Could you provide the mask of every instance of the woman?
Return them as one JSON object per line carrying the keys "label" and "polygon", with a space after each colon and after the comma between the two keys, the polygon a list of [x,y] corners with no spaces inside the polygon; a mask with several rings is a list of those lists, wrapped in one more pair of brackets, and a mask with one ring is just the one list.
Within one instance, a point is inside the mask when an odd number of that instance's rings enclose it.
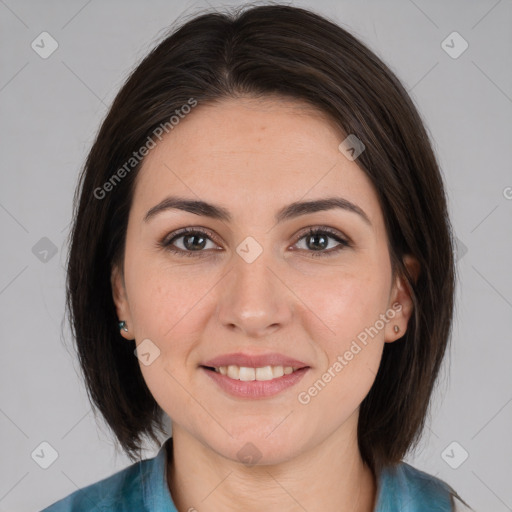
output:
{"label": "woman", "polygon": [[[192,18],[158,45],[133,72],[116,98],[90,152],[78,188],[68,264],[68,307],[89,395],[134,464],[49,506],[46,511],[138,510],[159,511],[339,511],[358,512],[464,510],[462,501],[447,483],[414,468],[401,460],[421,435],[432,391],[450,337],[454,284],[453,243],[442,178],[421,118],[398,79],[368,48],[339,26],[307,10],[274,4],[244,9],[232,15],[209,13]],[[166,414],[172,421],[172,434],[154,458],[138,461],[144,436],[158,443]]]}

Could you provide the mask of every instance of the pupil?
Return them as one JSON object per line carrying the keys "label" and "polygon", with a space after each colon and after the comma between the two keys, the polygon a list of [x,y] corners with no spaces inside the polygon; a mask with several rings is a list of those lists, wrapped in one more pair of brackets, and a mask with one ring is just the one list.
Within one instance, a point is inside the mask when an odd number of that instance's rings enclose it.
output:
{"label": "pupil", "polygon": [[[318,238],[323,240],[323,243],[319,244],[321,245],[320,249],[324,249],[325,248],[324,246],[326,241],[326,237],[324,235],[320,234],[315,234],[310,236],[310,239],[314,239],[316,240]],[[318,244],[314,243],[310,245],[310,247],[316,245],[318,246]]]}
{"label": "pupil", "polygon": [[[193,235],[188,235],[184,237],[184,244],[187,249],[202,249],[204,246],[205,237],[203,235],[199,235],[191,234]],[[200,239],[203,243],[195,244],[191,244],[187,242],[190,238],[196,238]]]}

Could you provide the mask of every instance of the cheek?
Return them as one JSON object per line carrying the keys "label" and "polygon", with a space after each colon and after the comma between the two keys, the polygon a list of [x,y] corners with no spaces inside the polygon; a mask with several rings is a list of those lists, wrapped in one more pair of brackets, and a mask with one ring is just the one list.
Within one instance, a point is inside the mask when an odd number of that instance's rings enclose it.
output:
{"label": "cheek", "polygon": [[197,324],[189,321],[190,314],[197,320],[197,316],[203,306],[202,300],[207,292],[213,289],[218,279],[217,273],[205,270],[198,265],[182,265],[172,264],[161,256],[148,254],[141,250],[137,253],[135,249],[130,260],[126,259],[127,279],[126,283],[130,300],[130,308],[134,321],[137,339],[149,338],[159,340],[160,344],[167,346],[175,339],[177,334],[187,326],[192,327]]}
{"label": "cheek", "polygon": [[306,305],[318,320],[325,326],[323,330],[326,347],[330,352],[342,349],[351,340],[356,338],[364,329],[374,325],[386,308],[390,289],[390,281],[386,268],[382,265],[374,264],[367,260],[357,267],[332,269],[329,275],[318,276],[314,279],[308,278],[296,283],[295,289],[300,290],[298,295],[307,298]]}
{"label": "cheek", "polygon": [[158,270],[146,272],[139,284],[135,308],[133,312],[137,326],[136,341],[148,338],[157,346],[158,355],[150,365],[139,363],[143,377],[152,395],[163,410],[172,418],[180,418],[186,410],[188,421],[193,422],[197,412],[197,405],[188,391],[190,374],[192,370],[190,355],[200,336],[202,328],[200,317],[200,301],[204,291],[192,286],[191,278],[175,278],[176,274]]}
{"label": "cheek", "polygon": [[[316,288],[311,287],[308,296],[308,306],[327,328],[321,330],[316,328],[311,337],[323,354],[320,366],[308,381],[304,381],[301,387],[302,395],[298,397],[300,403],[326,417],[331,416],[333,420],[341,415],[351,414],[359,405],[373,384],[380,362],[384,345],[384,323],[381,319],[386,312],[390,281],[385,267],[368,263],[356,273],[345,269],[331,273],[329,279],[319,280]],[[330,408],[329,404],[339,404],[339,408]]]}
{"label": "cheek", "polygon": [[304,414],[311,418],[321,418],[324,423],[323,427],[319,423],[318,428],[328,428],[346,420],[359,406],[371,388],[378,370],[384,345],[384,324],[380,318],[385,313],[389,291],[389,281],[385,279],[382,269],[373,272],[368,268],[358,273],[341,272],[324,282],[324,286],[311,293],[308,305],[320,316],[322,321],[330,329],[316,330],[315,343],[322,353],[321,363],[309,379],[302,381],[297,400],[304,408]]}
{"label": "cheek", "polygon": [[143,354],[146,346],[151,354],[151,363],[146,365],[143,357],[139,357],[139,365],[145,381],[155,399],[166,412],[171,413],[176,406],[183,407],[189,399],[179,384],[184,382],[185,362],[194,336],[185,331],[198,324],[190,321],[204,291],[193,285],[194,280],[186,270],[171,269],[133,246],[125,260],[125,275],[135,339],[137,340],[137,351]]}

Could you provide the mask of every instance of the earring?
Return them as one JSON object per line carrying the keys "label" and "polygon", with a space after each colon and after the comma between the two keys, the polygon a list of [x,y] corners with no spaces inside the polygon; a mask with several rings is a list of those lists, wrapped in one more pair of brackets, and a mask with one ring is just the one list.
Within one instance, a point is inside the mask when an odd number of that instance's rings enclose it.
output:
{"label": "earring", "polygon": [[126,323],[125,321],[121,321],[118,323],[119,329],[123,329],[126,332],[128,332],[128,328],[126,327]]}
{"label": "earring", "polygon": [[395,333],[397,333],[401,330],[400,329],[398,325],[394,325],[394,329]]}

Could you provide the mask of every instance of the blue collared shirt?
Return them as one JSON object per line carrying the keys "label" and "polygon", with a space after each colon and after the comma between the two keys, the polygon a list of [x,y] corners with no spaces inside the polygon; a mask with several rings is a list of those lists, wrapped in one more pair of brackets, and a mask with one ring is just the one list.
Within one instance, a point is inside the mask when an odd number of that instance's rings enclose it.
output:
{"label": "blue collared shirt", "polygon": [[[172,437],[164,443],[155,457],[137,462],[109,477],[78,490],[61,500],[46,508],[42,512],[160,512],[178,512],[168,488],[166,476],[168,457],[172,452]],[[453,512],[454,508],[454,498],[455,492],[448,484],[433,476],[418,470],[403,461],[395,466],[386,468],[381,472],[377,481],[377,499],[374,512],[432,512]]]}

